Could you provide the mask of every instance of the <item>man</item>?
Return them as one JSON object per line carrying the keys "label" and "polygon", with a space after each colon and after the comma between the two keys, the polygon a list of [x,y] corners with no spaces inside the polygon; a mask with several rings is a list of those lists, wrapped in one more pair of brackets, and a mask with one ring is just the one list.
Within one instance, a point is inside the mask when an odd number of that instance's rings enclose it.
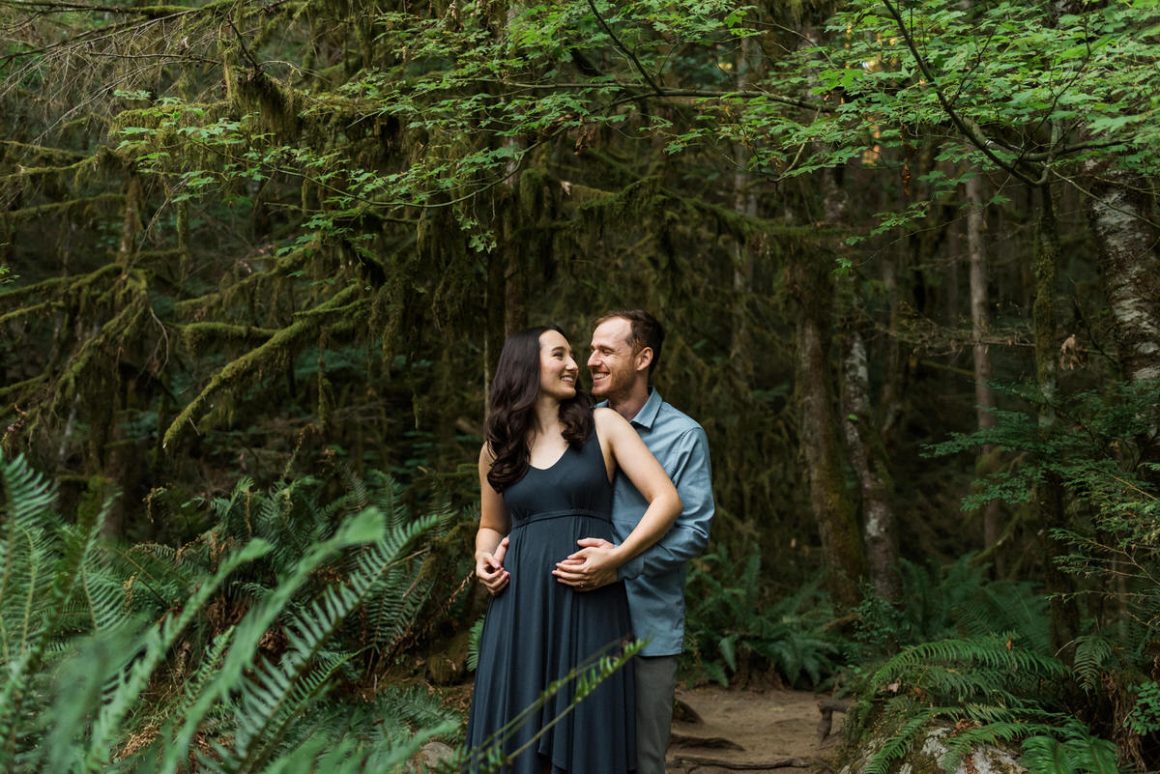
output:
{"label": "man", "polygon": [[[659,321],[643,310],[613,312],[599,319],[593,334],[588,365],[593,381],[592,394],[629,420],[672,479],[684,506],[673,527],[659,542],[618,569],[584,573],[578,569],[587,554],[609,550],[610,542],[587,538],[577,541],[581,549],[556,565],[557,580],[579,590],[590,590],[624,579],[635,636],[647,642],[636,662],[638,774],[663,774],[670,731],[678,659],[683,647],[685,605],[683,592],[687,561],[701,554],[707,543],[714,511],[707,437],[698,423],[664,401],[651,384],[651,376],[660,361],[665,334]],[[624,476],[617,476],[614,489],[613,532],[618,541],[623,540],[643,516],[648,503]]]}

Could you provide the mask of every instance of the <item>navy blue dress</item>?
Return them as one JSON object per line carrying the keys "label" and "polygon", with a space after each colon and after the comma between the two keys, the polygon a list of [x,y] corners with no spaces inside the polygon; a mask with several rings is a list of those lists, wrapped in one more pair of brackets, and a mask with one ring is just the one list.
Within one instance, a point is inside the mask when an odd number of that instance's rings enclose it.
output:
{"label": "navy blue dress", "polygon": [[[490,602],[480,642],[478,667],[467,735],[470,771],[489,771],[488,748],[499,751],[503,758],[528,747],[501,770],[524,774],[541,774],[543,762],[551,761],[551,771],[579,774],[615,774],[635,769],[635,689],[631,663],[613,674],[565,715],[576,689],[574,680],[519,722],[512,722],[536,702],[551,683],[566,676],[574,668],[602,655],[617,655],[632,633],[626,594],[622,581],[594,591],[578,592],[558,582],[552,574],[556,563],[577,550],[576,541],[583,537],[614,538],[610,519],[613,493],[595,430],[580,449],[571,447],[548,469],[529,468],[527,475],[502,493],[511,522],[510,544],[503,564],[511,573],[509,585]],[[529,743],[535,733],[555,722],[537,741]]]}

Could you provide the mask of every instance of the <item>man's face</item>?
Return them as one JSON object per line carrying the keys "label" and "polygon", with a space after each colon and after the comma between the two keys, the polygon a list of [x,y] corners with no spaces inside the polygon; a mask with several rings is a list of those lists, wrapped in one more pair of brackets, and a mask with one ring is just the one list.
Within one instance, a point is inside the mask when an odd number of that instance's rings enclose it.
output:
{"label": "man's face", "polygon": [[612,318],[601,323],[593,332],[591,343],[591,354],[587,363],[592,379],[592,393],[595,397],[615,402],[619,398],[630,393],[638,377],[636,366],[638,355],[629,343],[631,332],[631,322],[622,318]]}

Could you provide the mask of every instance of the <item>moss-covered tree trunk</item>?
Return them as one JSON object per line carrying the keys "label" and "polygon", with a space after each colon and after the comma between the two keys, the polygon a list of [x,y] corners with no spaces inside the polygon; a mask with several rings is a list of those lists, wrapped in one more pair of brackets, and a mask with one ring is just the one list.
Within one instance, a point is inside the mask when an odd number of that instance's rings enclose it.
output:
{"label": "moss-covered tree trunk", "polygon": [[[987,262],[984,234],[985,229],[983,191],[983,179],[979,174],[968,179],[965,187],[968,206],[966,224],[968,253],[973,362],[977,426],[983,431],[994,426],[994,398],[990,383],[992,370],[988,344],[986,340],[990,324],[989,313]],[[983,531],[984,545],[991,554],[996,573],[1001,577],[1005,570],[1002,554],[996,551],[1003,532],[1002,513],[998,501],[991,501],[985,507],[983,513]],[[976,466],[977,473],[983,477],[991,472],[998,451],[991,445],[983,445]]]}
{"label": "moss-covered tree trunk", "polygon": [[[1054,306],[1054,291],[1059,254],[1059,237],[1050,185],[1039,187],[1040,203],[1035,261],[1035,294],[1033,304],[1033,332],[1037,385],[1042,397],[1039,423],[1044,432],[1049,432],[1056,422],[1055,403],[1057,399],[1057,352]],[[1062,545],[1051,532],[1066,527],[1066,518],[1063,483],[1057,473],[1048,470],[1038,483],[1035,500],[1043,537],[1044,555],[1045,588],[1051,599],[1052,639],[1055,648],[1060,649],[1072,642],[1078,631],[1079,624],[1077,607],[1070,595],[1072,588],[1069,577],[1060,570],[1057,561],[1062,553]]]}
{"label": "moss-covered tree trunk", "polygon": [[858,478],[862,508],[862,520],[868,572],[876,593],[884,599],[898,601],[901,594],[901,581],[898,571],[898,541],[892,492],[893,486],[880,436],[875,426],[870,397],[870,376],[865,339],[855,320],[849,319],[843,327],[842,379],[841,383],[843,423],[849,458]]}
{"label": "moss-covered tree trunk", "polygon": [[858,584],[865,571],[865,559],[854,506],[847,490],[843,469],[836,401],[829,356],[833,328],[832,311],[834,289],[828,260],[824,257],[797,255],[789,265],[790,292],[798,303],[795,386],[800,419],[800,441],[806,465],[811,509],[818,528],[829,588],[837,604],[848,606],[856,604],[859,597]]}

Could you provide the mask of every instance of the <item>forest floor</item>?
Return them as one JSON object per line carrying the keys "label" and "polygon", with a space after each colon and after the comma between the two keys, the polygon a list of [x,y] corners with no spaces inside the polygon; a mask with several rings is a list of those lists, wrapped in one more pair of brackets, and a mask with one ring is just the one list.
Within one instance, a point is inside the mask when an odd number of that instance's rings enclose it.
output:
{"label": "forest floor", "polygon": [[668,753],[669,774],[724,774],[737,771],[832,772],[838,749],[842,714],[834,713],[832,734],[821,744],[818,739],[818,728],[821,717],[816,696],[812,693],[783,690],[756,690],[728,689],[713,686],[678,690],[676,698],[701,718],[699,723],[688,712],[679,712],[674,720],[672,741]]}

